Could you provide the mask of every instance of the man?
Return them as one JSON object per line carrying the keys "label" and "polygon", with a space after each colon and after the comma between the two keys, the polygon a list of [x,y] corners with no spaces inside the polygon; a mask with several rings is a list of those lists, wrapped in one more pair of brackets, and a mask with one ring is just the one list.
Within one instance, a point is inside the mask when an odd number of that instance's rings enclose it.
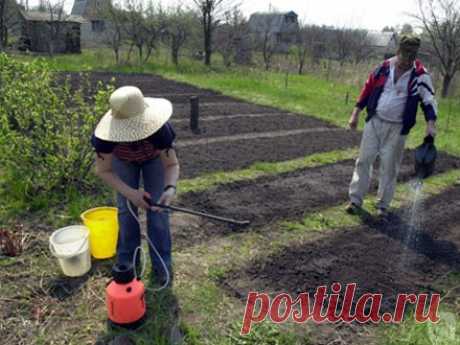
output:
{"label": "man", "polygon": [[400,39],[397,55],[385,61],[371,74],[362,90],[349,121],[349,127],[354,130],[357,128],[360,113],[366,106],[367,110],[366,124],[363,132],[359,156],[357,160],[349,190],[350,203],[346,207],[347,213],[356,214],[362,206],[364,196],[368,190],[374,161],[378,155],[380,158],[380,167],[377,210],[379,216],[386,216],[393,196],[403,154],[406,138],[411,129],[415,125],[417,108],[420,103],[427,121],[426,134],[434,136],[436,131],[435,123],[437,116],[437,109],[431,77],[420,61],[416,57],[420,44],[420,39],[412,35],[403,35]]}

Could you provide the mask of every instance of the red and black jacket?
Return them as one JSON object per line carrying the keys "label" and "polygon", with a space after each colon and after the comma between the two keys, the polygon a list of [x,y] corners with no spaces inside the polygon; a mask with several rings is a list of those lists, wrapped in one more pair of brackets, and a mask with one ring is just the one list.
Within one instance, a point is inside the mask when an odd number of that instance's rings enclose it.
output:
{"label": "red and black jacket", "polygon": [[[418,105],[419,102],[424,113],[426,121],[436,121],[437,117],[437,106],[434,97],[434,91],[431,79],[425,68],[419,60],[416,60],[412,70],[408,86],[408,95],[403,116],[403,126],[401,131],[401,135],[407,135],[415,124]],[[390,60],[385,60],[382,64],[371,73],[363,88],[356,104],[357,107],[361,109],[367,108],[367,113],[366,122],[370,120],[376,113],[378,102],[383,91],[386,82],[390,74]]]}

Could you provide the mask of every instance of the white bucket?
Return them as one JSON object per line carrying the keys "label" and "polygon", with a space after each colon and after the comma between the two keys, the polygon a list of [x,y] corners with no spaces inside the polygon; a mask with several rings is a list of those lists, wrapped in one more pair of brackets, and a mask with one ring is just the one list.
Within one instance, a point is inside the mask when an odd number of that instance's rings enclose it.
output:
{"label": "white bucket", "polygon": [[86,226],[80,225],[74,225],[59,229],[53,232],[49,239],[49,245],[51,253],[57,258],[62,270],[65,275],[72,277],[82,276],[90,270],[91,266],[91,262],[89,240],[89,230]]}

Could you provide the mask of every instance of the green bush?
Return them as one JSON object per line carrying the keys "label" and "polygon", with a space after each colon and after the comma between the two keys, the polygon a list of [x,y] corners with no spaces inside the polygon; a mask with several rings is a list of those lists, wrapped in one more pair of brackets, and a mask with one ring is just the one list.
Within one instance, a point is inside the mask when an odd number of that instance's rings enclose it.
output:
{"label": "green bush", "polygon": [[29,64],[16,61],[4,54],[0,54],[0,170],[3,191],[12,201],[25,203],[33,208],[39,208],[62,202],[69,190],[84,191],[96,187],[96,181],[90,172],[94,154],[90,144],[90,137],[99,118],[107,109],[108,97],[113,90],[112,86],[97,85],[96,90],[91,90],[89,80],[82,75],[80,86],[72,88],[68,79],[58,80],[43,60],[35,60]]}

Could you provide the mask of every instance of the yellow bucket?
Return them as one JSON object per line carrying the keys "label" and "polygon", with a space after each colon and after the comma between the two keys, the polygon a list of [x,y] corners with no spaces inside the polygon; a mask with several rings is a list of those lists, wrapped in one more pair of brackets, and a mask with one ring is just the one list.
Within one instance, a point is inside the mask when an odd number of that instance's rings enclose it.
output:
{"label": "yellow bucket", "polygon": [[90,230],[90,241],[91,253],[94,258],[101,259],[111,258],[115,255],[118,237],[118,229],[117,208],[113,207],[99,207],[88,210],[81,214],[81,218],[83,222]]}

